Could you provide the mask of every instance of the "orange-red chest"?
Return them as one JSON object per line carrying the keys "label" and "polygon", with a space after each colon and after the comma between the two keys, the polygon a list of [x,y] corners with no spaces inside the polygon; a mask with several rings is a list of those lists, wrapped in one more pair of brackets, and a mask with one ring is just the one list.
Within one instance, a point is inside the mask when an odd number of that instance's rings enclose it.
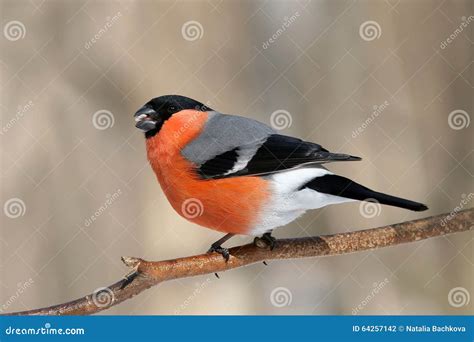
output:
{"label": "orange-red chest", "polygon": [[267,202],[269,191],[267,181],[259,177],[240,177],[212,180],[202,180],[195,171],[195,166],[181,155],[181,151],[186,145],[200,134],[208,118],[208,113],[192,110],[186,110],[175,114],[165,122],[159,133],[146,141],[148,158],[161,186],[171,205],[180,215],[197,224],[216,230],[228,233],[245,234],[255,225],[262,208]]}

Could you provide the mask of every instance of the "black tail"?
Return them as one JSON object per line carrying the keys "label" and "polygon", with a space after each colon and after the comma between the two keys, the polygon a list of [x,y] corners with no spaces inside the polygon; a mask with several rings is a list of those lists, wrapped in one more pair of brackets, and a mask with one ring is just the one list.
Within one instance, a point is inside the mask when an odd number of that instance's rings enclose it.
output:
{"label": "black tail", "polygon": [[317,177],[300,188],[309,188],[319,192],[338,196],[362,201],[375,200],[382,204],[403,208],[415,211],[423,211],[428,209],[427,205],[397,197],[374,191],[344,177],[335,175],[323,175],[325,176]]}
{"label": "black tail", "polygon": [[334,161],[359,161],[363,159],[360,157],[344,154],[337,153],[333,153],[327,152],[328,153],[321,152],[320,155],[322,155],[327,154],[326,159],[331,162]]}

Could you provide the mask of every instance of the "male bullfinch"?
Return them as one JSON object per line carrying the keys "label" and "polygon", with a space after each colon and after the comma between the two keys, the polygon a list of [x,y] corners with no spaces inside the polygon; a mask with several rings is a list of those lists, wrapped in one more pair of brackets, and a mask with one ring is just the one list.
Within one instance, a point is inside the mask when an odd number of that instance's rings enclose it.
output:
{"label": "male bullfinch", "polygon": [[[270,127],[260,122],[239,116],[222,114],[193,99],[177,95],[167,95],[152,99],[135,113],[136,127],[145,132],[148,159],[169,202],[180,215],[199,225],[226,233],[224,237],[212,244],[208,252],[219,252],[227,260],[230,253],[220,245],[236,234],[260,236],[273,247],[275,239],[270,235],[273,229],[290,223],[310,209],[317,209],[328,205],[354,201],[376,201],[380,203],[416,211],[427,210],[426,205],[374,191],[348,179],[331,173],[322,164],[338,161],[357,161],[362,158],[350,155],[330,152],[318,144],[279,134]],[[192,213],[186,213],[186,204],[192,201],[200,207]]]}

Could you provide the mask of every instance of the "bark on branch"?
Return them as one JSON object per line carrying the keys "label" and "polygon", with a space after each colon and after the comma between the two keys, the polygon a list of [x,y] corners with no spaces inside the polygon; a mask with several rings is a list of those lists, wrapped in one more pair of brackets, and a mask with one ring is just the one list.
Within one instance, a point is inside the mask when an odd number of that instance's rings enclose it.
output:
{"label": "bark on branch", "polygon": [[224,271],[267,260],[323,256],[349,253],[369,250],[411,242],[458,232],[468,231],[474,229],[474,208],[466,210],[371,229],[323,236],[277,240],[275,247],[272,251],[261,240],[257,244],[249,244],[229,249],[231,256],[227,264],[220,254],[204,254],[170,260],[152,262],[132,257],[122,257],[123,262],[133,271],[119,281],[100,291],[70,302],[43,308],[13,313],[9,315],[79,315],[92,314],[109,308],[122,302],[163,281]]}

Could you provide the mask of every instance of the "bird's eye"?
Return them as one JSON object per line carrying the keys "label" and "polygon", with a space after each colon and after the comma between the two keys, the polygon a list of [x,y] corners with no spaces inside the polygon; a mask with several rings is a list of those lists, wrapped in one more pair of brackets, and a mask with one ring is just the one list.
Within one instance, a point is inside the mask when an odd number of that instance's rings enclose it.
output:
{"label": "bird's eye", "polygon": [[168,112],[175,112],[176,111],[176,107],[174,106],[169,106],[168,108]]}

